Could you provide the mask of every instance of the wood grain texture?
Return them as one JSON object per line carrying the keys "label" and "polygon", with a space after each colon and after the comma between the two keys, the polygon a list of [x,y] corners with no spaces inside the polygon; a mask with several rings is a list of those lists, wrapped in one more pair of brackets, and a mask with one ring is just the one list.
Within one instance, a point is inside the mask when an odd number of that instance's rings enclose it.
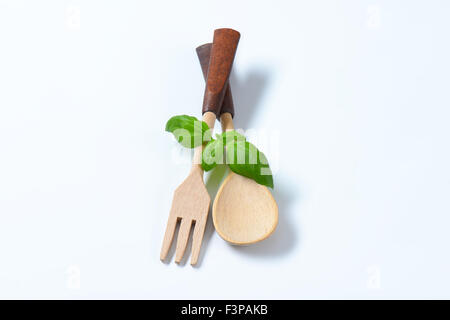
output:
{"label": "wood grain texture", "polygon": [[[225,240],[236,245],[246,245],[258,242],[263,240],[270,236],[274,231],[278,223],[278,207],[275,200],[268,188],[255,182],[255,181],[237,174],[230,172],[220,187],[216,195],[213,205],[212,213],[214,226],[219,235]],[[225,113],[220,116],[223,131],[232,130],[234,129],[232,117],[229,113]]]}
{"label": "wood grain texture", "polygon": [[[210,58],[212,43],[207,43],[196,48],[196,50],[200,63],[204,80],[206,81],[208,73],[208,69]],[[225,93],[222,104],[219,114],[230,113],[233,118],[234,114],[234,106],[229,81],[226,82],[225,89]]]}
{"label": "wood grain texture", "polygon": [[211,51],[204,97],[203,106],[203,113],[210,111],[218,115],[219,115],[225,93],[225,87],[228,81],[234,59],[235,54],[240,37],[240,33],[232,29],[225,28],[215,30],[213,44],[211,48]]}
{"label": "wood grain texture", "polygon": [[[175,190],[164,237],[160,257],[161,260],[165,260],[172,244],[177,223],[181,223],[178,233],[178,238],[176,246],[175,262],[179,263],[184,255],[187,245],[192,224],[194,226],[191,261],[191,265],[195,265],[198,261],[201,245],[209,211],[211,199],[203,181],[203,171],[200,165],[195,163],[201,156],[203,146],[198,146],[194,152],[194,163],[188,176]],[[217,116],[211,112],[206,112],[203,116],[202,120],[206,122],[210,128],[213,128]]]}

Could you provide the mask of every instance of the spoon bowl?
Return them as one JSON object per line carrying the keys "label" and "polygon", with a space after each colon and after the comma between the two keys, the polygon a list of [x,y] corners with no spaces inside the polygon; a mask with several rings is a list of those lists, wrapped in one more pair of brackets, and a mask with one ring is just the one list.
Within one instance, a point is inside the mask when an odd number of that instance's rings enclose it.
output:
{"label": "spoon bowl", "polygon": [[273,197],[268,188],[255,182],[255,181],[237,174],[231,172],[222,184],[215,198],[212,211],[213,222],[216,230],[221,237],[226,241],[236,245],[246,245],[258,242],[263,240],[270,236],[276,228],[278,221],[278,207]]}

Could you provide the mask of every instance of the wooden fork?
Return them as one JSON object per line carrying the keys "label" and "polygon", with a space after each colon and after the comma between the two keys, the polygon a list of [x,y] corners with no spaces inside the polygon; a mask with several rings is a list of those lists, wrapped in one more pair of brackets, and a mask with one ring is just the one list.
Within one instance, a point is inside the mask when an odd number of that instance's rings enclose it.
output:
{"label": "wooden fork", "polygon": [[[181,221],[178,234],[175,257],[175,262],[179,263],[182,259],[186,249],[192,224],[194,224],[191,261],[191,265],[195,265],[198,261],[199,254],[207,220],[211,200],[203,181],[203,171],[201,167],[201,157],[203,146],[198,146],[194,152],[193,164],[187,178],[175,190],[167,224],[160,256],[160,260],[165,260],[170,249],[174,235],[177,223]],[[209,64],[203,103],[203,116],[202,120],[206,122],[212,131],[216,120],[219,115],[224,98],[226,88],[240,36],[239,32],[231,29],[215,29]]]}

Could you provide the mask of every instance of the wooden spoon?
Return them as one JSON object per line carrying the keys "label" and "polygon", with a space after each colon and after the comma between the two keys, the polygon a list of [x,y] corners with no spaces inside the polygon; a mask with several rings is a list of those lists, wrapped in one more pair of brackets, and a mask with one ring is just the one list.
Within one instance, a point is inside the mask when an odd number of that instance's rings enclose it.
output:
{"label": "wooden spoon", "polygon": [[[214,201],[212,211],[213,222],[216,230],[222,238],[232,244],[239,245],[245,245],[255,243],[263,240],[270,236],[276,228],[278,221],[278,207],[271,193],[268,188],[255,182],[255,181],[240,175],[231,172],[224,181],[219,189]],[[234,129],[232,117],[234,112],[230,88],[228,87],[226,91],[220,118],[223,131],[232,130]],[[203,71],[205,77],[206,77],[208,64],[210,45],[206,44],[197,48],[197,52]]]}
{"label": "wooden spoon", "polygon": [[[270,236],[274,231],[278,222],[278,207],[271,193],[267,187],[259,184],[253,180],[237,174],[230,172],[219,189],[214,201],[212,210],[213,222],[216,230],[221,237],[232,244],[243,245],[255,243],[263,240]],[[234,129],[231,114],[229,113],[224,113],[220,116],[223,131]]]}

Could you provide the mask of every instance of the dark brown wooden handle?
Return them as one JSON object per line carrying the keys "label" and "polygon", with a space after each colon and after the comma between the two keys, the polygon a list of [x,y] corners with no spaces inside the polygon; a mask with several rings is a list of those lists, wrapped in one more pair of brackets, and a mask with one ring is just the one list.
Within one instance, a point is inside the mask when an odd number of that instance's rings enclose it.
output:
{"label": "dark brown wooden handle", "polygon": [[[212,43],[207,43],[196,48],[196,50],[200,63],[205,81],[206,81],[208,72],[208,68],[210,57]],[[222,106],[218,114],[220,115],[224,113],[230,113],[233,118],[234,114],[234,107],[233,102],[230,85],[229,86],[229,80],[226,84],[225,94],[223,99]]]}
{"label": "dark brown wooden handle", "polygon": [[203,113],[210,111],[219,116],[225,93],[225,87],[228,81],[240,36],[239,32],[232,29],[224,28],[222,29],[216,29],[214,32],[214,37],[211,49],[210,59],[208,69],[203,105]]}

